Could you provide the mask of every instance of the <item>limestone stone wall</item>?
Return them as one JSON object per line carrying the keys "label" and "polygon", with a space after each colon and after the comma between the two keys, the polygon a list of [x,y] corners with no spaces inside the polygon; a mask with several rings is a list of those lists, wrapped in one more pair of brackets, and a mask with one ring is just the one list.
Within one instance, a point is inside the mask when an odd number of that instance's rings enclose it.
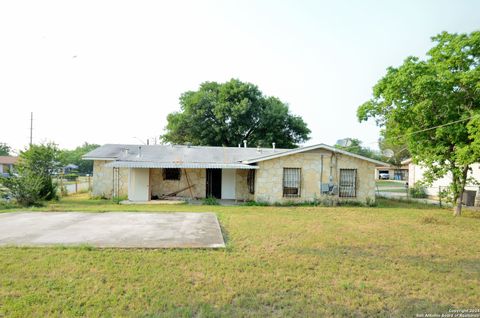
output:
{"label": "limestone stone wall", "polygon": [[246,201],[253,200],[254,200],[254,195],[249,193],[248,185],[247,180],[248,170],[244,170],[238,169],[236,172],[235,184],[236,200]]}
{"label": "limestone stone wall", "polygon": [[[357,195],[353,198],[339,198],[342,200],[356,200],[364,202],[368,199],[375,200],[375,165],[367,161],[344,155],[337,154],[335,155],[331,152],[323,150],[313,150],[311,151],[292,155],[264,161],[258,163],[259,168],[256,172],[255,189],[255,201],[264,201],[272,203],[276,202],[295,201],[307,201],[321,198],[320,191],[320,181],[321,169],[323,173],[322,183],[328,183],[331,177],[333,183],[338,185],[339,169],[357,169]],[[283,168],[301,168],[301,195],[297,198],[283,198]],[[323,154],[323,169],[322,169],[321,158]]]}
{"label": "limestone stone wall", "polygon": [[[247,178],[248,170],[237,170],[235,178],[235,191],[237,200],[253,200],[270,202],[301,201],[307,201],[321,198],[320,191],[321,159],[323,154],[323,183],[327,183],[331,180],[334,184],[338,185],[339,169],[357,169],[357,195],[353,198],[338,198],[342,200],[356,200],[365,202],[368,198],[373,201],[375,197],[375,165],[367,161],[344,155],[337,154],[324,150],[313,150],[311,151],[264,161],[258,163],[259,169],[255,171],[255,194],[250,194],[248,190]],[[113,168],[106,168],[105,164],[110,161],[94,160],[92,194],[96,196],[104,196],[108,198],[112,197],[113,177]],[[150,169],[150,189],[151,195],[161,196],[178,190],[187,186],[187,182],[184,169],[181,170],[181,180],[163,180],[162,169]],[[283,168],[301,168],[301,195],[297,198],[283,198]],[[186,169],[191,184],[195,184],[192,190],[195,198],[205,198],[206,169]],[[120,196],[128,195],[128,169],[122,167],[119,171]],[[178,194],[178,196],[191,197],[189,189]]]}
{"label": "limestone stone wall", "polygon": [[119,168],[119,196],[125,197],[123,196],[128,196],[128,192],[129,174],[129,169],[127,168]]}
{"label": "limestone stone wall", "polygon": [[[188,175],[189,183],[194,185],[192,188],[193,196],[197,198],[204,198],[206,191],[206,169],[181,169],[181,175],[180,180],[163,180],[163,169],[150,169],[150,185],[151,195],[157,195],[159,198],[163,195],[177,191],[188,186],[185,171]],[[180,193],[176,196],[183,197],[192,197],[189,189],[186,190]]]}
{"label": "limestone stone wall", "polygon": [[[104,166],[111,161],[99,160],[95,160],[93,167],[93,173],[92,196],[102,196],[108,198],[112,198],[113,184],[113,168],[108,168]],[[119,195],[124,196],[128,195],[128,169],[124,168],[119,168]]]}

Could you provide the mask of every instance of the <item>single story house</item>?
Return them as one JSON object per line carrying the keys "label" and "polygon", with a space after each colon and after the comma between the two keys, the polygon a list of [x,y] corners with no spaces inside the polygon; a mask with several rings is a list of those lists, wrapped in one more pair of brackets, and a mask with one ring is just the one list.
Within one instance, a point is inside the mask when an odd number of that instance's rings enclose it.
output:
{"label": "single story house", "polygon": [[64,174],[67,174],[72,173],[78,170],[79,167],[77,165],[73,164],[70,164],[66,165],[66,166],[62,168]]}
{"label": "single story house", "polygon": [[179,196],[189,198],[200,198],[211,197],[245,201],[252,200],[265,202],[306,201],[327,196],[335,197],[341,200],[355,200],[363,202],[375,200],[375,166],[386,166],[385,163],[322,144],[290,149],[236,147],[217,147],[178,145],[146,145],[106,144],[84,155],[83,160],[94,160],[92,195],[105,197],[120,196],[127,196],[130,201],[147,201],[170,196]]}
{"label": "single story house", "polygon": [[[400,166],[386,166],[376,167],[375,172],[375,177],[377,180],[382,179],[393,180],[403,181],[407,181],[408,179],[408,165],[403,165],[403,164]],[[388,178],[380,178],[380,174],[384,175],[388,175]]]}
{"label": "single story house", "polygon": [[14,166],[17,162],[18,161],[18,157],[12,156],[0,156],[0,175],[7,175],[9,171],[12,171]]}
{"label": "single story house", "polygon": [[[408,166],[409,174],[408,181],[409,187],[413,187],[417,183],[423,181],[423,175],[425,171],[425,168],[418,164],[414,164],[410,158],[401,163]],[[465,186],[465,191],[462,202],[468,206],[480,206],[480,187],[473,182],[470,183]],[[432,198],[438,198],[439,192],[448,188],[452,181],[451,173],[448,174],[432,183],[432,184],[425,187],[427,195]],[[467,176],[478,182],[480,181],[480,163],[471,164],[472,171]]]}

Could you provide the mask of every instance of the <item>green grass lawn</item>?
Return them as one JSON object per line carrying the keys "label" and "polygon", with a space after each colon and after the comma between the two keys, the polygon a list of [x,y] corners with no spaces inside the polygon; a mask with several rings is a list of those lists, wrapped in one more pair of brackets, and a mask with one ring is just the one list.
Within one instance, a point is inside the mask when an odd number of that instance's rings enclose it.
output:
{"label": "green grass lawn", "polygon": [[401,181],[385,180],[378,180],[377,179],[376,184],[378,187],[396,187],[405,188],[405,181]]}
{"label": "green grass lawn", "polygon": [[458,218],[451,217],[451,211],[418,204],[381,200],[376,208],[347,207],[255,207],[189,206],[122,206],[99,200],[86,200],[84,195],[78,195],[47,206],[42,210],[61,211],[212,211],[218,214],[227,242],[227,248],[219,250],[194,249],[145,250],[97,249],[86,246],[74,248],[57,247],[47,248],[0,248],[0,317],[65,316],[207,317],[322,316],[360,316],[411,317],[418,313],[446,313],[451,308],[478,308],[480,301],[480,218],[472,212]]}
{"label": "green grass lawn", "polygon": [[380,188],[379,186],[378,190],[379,192],[383,192],[398,193],[407,193],[407,189],[403,188]]}

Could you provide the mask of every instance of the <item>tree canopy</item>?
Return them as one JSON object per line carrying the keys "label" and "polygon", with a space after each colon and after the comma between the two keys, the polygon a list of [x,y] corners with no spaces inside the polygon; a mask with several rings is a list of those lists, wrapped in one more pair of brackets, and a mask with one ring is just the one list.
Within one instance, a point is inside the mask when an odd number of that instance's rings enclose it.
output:
{"label": "tree canopy", "polygon": [[227,146],[236,146],[247,139],[248,145],[270,147],[272,142],[275,142],[277,147],[292,148],[309,139],[310,131],[301,117],[291,114],[288,105],[275,97],[265,96],[254,84],[242,82],[235,78],[225,83],[207,82],[202,83],[198,91],[189,91],[182,94],[180,98],[180,112],[170,113],[167,117],[166,133],[162,137],[163,141],[178,144],[190,143],[194,145]]}
{"label": "tree canopy", "polygon": [[471,164],[479,161],[480,153],[480,32],[476,31],[469,34],[452,34],[444,32],[432,38],[435,45],[428,51],[426,59],[422,60],[416,57],[408,57],[400,67],[388,67],[386,75],[373,87],[373,98],[359,107],[357,113],[360,122],[373,117],[379,126],[383,127],[382,134],[385,139],[394,144],[406,144],[414,162],[426,167],[425,180],[429,183],[450,173],[452,177],[450,191],[453,201],[456,202],[455,215],[460,215],[463,191],[466,185]]}
{"label": "tree canopy", "polygon": [[[28,149],[20,152],[19,160],[15,170],[18,172],[18,178],[6,179],[12,182],[10,185],[18,190],[27,191],[31,193],[36,191],[38,192],[35,197],[39,200],[51,200],[57,197],[56,186],[52,179],[52,173],[56,171],[59,167],[59,151],[57,146],[52,143],[34,145],[30,145]],[[36,203],[36,200],[33,200],[29,203]],[[23,182],[27,184],[18,184]]]}
{"label": "tree canopy", "polygon": [[82,156],[91,151],[99,147],[99,145],[95,144],[90,144],[86,142],[83,145],[79,146],[72,150],[61,150],[59,157],[60,162],[64,165],[70,164],[74,164],[78,166],[78,172],[88,174],[92,174],[93,170],[93,161],[89,160],[82,160]]}
{"label": "tree canopy", "polygon": [[11,149],[12,148],[5,143],[0,143],[0,156],[6,156],[10,155]]}

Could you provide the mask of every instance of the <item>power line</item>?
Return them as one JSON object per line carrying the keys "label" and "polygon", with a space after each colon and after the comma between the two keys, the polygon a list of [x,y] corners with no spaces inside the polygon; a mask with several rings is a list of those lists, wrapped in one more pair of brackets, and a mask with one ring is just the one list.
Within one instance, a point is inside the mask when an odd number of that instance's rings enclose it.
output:
{"label": "power line", "polygon": [[[480,114],[478,114],[470,117],[454,121],[444,124],[439,125],[432,127],[427,128],[409,133],[403,135],[390,137],[383,140],[385,140],[398,139],[402,137],[408,136],[427,131],[451,125],[469,120],[480,116]],[[378,139],[377,141],[366,143],[368,144],[379,143]]]}

